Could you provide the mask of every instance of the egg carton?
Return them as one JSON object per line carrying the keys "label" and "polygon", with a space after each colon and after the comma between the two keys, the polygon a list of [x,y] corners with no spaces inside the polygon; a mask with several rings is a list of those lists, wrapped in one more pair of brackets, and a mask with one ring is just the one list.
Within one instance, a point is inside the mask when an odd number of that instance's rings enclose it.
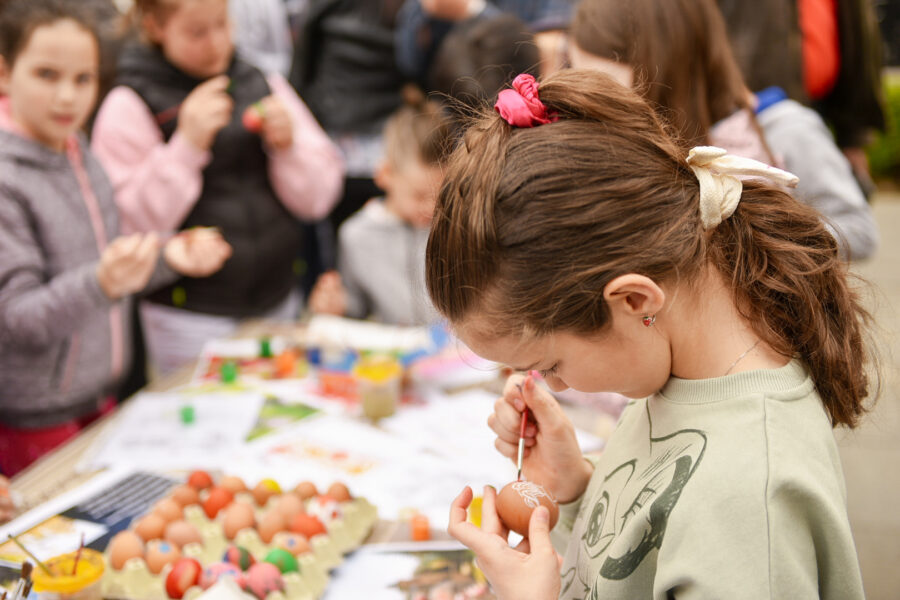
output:
{"label": "egg carton", "polygon": [[[322,596],[328,584],[329,572],[342,562],[344,554],[358,547],[366,538],[377,520],[377,508],[363,498],[355,498],[341,504],[342,515],[326,524],[327,534],[318,535],[309,540],[310,551],[297,557],[300,571],[283,574],[284,590],[269,593],[264,600],[316,600]],[[184,508],[184,519],[197,527],[204,542],[187,544],[182,549],[182,556],[194,558],[204,567],[221,561],[228,547],[234,545],[243,547],[260,563],[275,546],[265,543],[254,528],[239,530],[231,542],[226,537],[220,520],[210,520],[199,505],[192,505]],[[109,599],[145,600],[170,600],[164,586],[172,564],[166,565],[159,574],[153,574],[141,558],[130,558],[118,572],[112,568],[105,553],[106,569],[101,585],[102,597]],[[204,591],[198,586],[193,586],[184,593],[184,600],[193,600]],[[272,497],[264,509],[257,509],[257,521],[271,507],[277,497]],[[253,501],[251,495],[237,494],[235,500]]]}

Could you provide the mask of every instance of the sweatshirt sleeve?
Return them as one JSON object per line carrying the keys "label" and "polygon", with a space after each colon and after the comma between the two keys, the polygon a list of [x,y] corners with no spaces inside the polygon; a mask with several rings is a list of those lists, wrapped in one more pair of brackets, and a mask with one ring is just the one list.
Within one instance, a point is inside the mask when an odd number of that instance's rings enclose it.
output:
{"label": "sweatshirt sleeve", "polygon": [[765,130],[767,140],[775,153],[782,157],[785,169],[797,175],[800,180],[794,195],[800,200],[816,208],[823,216],[827,227],[838,240],[844,256],[850,259],[863,259],[873,256],[878,246],[877,226],[870,208],[853,176],[850,165],[836,145],[823,121],[810,109],[798,110],[792,116],[785,112],[774,127]]}
{"label": "sweatshirt sleeve", "polygon": [[352,318],[363,319],[369,315],[369,302],[355,274],[356,266],[354,256],[355,246],[352,235],[346,226],[347,222],[339,229],[338,269],[345,292],[346,302],[345,316]]}
{"label": "sweatshirt sleeve", "polygon": [[293,145],[289,148],[270,152],[270,179],[277,195],[286,208],[299,218],[310,221],[316,221],[328,215],[339,199],[342,192],[344,171],[343,160],[339,151],[319,125],[309,110],[284,77],[278,74],[272,74],[267,78],[274,95],[284,103],[293,121]]}
{"label": "sweatshirt sleeve", "polygon": [[121,217],[123,233],[155,231],[168,232],[177,229],[187,216],[201,194],[203,182],[203,170],[211,159],[211,154],[195,147],[177,131],[166,144],[152,113],[135,91],[127,87],[121,86],[112,90],[103,102],[93,128],[92,149],[109,175],[116,193],[116,201]]}
{"label": "sweatshirt sleeve", "polygon": [[96,275],[97,262],[93,261],[76,268],[61,273],[49,280],[45,278],[46,268],[43,251],[30,226],[28,215],[22,206],[8,190],[0,188],[0,339],[0,343],[40,349],[65,338],[82,325],[86,316],[96,310],[108,307],[111,303],[102,290]]}

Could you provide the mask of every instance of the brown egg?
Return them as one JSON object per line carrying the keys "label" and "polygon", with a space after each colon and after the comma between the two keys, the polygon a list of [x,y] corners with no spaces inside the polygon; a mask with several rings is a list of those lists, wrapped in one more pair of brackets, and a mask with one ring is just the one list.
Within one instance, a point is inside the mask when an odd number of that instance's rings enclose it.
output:
{"label": "brown egg", "polygon": [[151,513],[140,519],[134,526],[134,531],[146,542],[155,539],[162,538],[167,522],[163,517],[155,513]]}
{"label": "brown egg", "polygon": [[166,498],[159,501],[153,508],[152,513],[157,514],[163,518],[167,523],[178,520],[183,519],[183,510],[181,504],[170,498]]}
{"label": "brown egg", "polygon": [[150,571],[154,574],[159,574],[167,564],[169,564],[181,557],[181,553],[178,547],[165,541],[152,541],[147,546],[145,556],[145,560]]}
{"label": "brown egg", "polygon": [[287,529],[287,521],[281,513],[275,510],[271,510],[263,516],[259,523],[257,529],[262,540],[266,544],[270,543],[274,536],[278,533]]}
{"label": "brown egg", "polygon": [[251,492],[256,502],[260,506],[265,506],[270,498],[280,493],[280,490],[276,489],[272,484],[272,480],[263,480],[256,485]]}
{"label": "brown egg", "polygon": [[240,477],[234,476],[225,476],[220,480],[219,486],[230,490],[233,494],[237,494],[248,490],[248,489],[245,483]]}
{"label": "brown egg", "polygon": [[497,497],[496,504],[497,513],[501,520],[509,529],[527,537],[530,518],[533,510],[542,504],[548,508],[550,513],[549,528],[553,528],[559,516],[558,506],[554,497],[541,486],[533,482],[523,481],[512,482],[503,487]]}
{"label": "brown egg", "polygon": [[222,522],[225,535],[227,539],[232,540],[241,529],[255,526],[255,514],[254,509],[251,505],[244,502],[236,502],[225,509]]}
{"label": "brown egg", "polygon": [[293,516],[304,511],[304,505],[302,500],[296,494],[290,493],[286,493],[277,498],[275,501],[273,509],[281,513],[288,523],[293,517]]}
{"label": "brown egg", "polygon": [[184,484],[174,488],[171,494],[171,498],[177,502],[180,506],[184,507],[195,504],[199,504],[200,500],[198,491],[190,485]]}
{"label": "brown egg", "polygon": [[310,551],[310,547],[307,538],[303,535],[291,532],[280,532],[272,538],[272,545],[285,550],[296,556]]}
{"label": "brown egg", "polygon": [[326,495],[331,497],[339,502],[346,502],[352,499],[349,490],[346,485],[340,482],[335,482],[327,489]]}
{"label": "brown egg", "polygon": [[121,570],[127,560],[136,557],[144,558],[144,544],[142,538],[132,531],[127,530],[120,532],[113,537],[109,545],[108,554],[111,566],[116,570]]}
{"label": "brown egg", "polygon": [[187,544],[192,543],[202,543],[202,536],[195,526],[187,521],[180,520],[174,521],[168,524],[165,530],[164,539],[181,549]]}
{"label": "brown egg", "polygon": [[305,500],[318,495],[318,491],[316,487],[313,483],[308,481],[304,481],[297,485],[294,491],[301,499]]}

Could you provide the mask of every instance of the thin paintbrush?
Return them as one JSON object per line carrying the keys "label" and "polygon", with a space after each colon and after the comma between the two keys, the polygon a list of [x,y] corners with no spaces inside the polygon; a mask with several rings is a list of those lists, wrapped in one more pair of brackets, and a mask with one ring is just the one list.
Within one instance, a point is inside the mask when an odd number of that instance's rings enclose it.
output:
{"label": "thin paintbrush", "polygon": [[[517,481],[521,481],[523,464],[525,437],[525,430],[528,418],[528,408],[526,406],[521,415],[518,444],[517,467]],[[516,385],[524,404],[524,396],[522,384],[516,384]]]}

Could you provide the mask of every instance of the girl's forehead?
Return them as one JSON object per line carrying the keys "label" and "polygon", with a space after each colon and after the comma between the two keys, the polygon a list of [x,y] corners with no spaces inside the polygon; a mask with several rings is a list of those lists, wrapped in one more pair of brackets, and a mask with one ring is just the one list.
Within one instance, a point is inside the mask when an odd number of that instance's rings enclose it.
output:
{"label": "girl's forehead", "polygon": [[46,61],[50,61],[67,64],[76,64],[80,62],[86,62],[95,67],[99,57],[99,48],[97,40],[93,33],[76,21],[69,19],[63,19],[51,23],[39,25],[33,30],[18,56],[17,61],[26,57]]}

